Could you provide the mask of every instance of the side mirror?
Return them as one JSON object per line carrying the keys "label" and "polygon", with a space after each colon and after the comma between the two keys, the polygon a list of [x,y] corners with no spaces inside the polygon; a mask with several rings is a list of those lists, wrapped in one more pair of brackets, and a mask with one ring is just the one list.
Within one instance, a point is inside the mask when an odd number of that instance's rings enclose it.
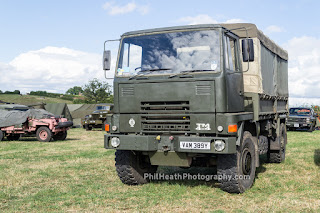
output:
{"label": "side mirror", "polygon": [[243,40],[242,41],[242,48],[243,62],[249,62],[247,61],[251,62],[254,61],[254,49],[253,40],[251,39],[245,39]]}
{"label": "side mirror", "polygon": [[111,51],[109,50],[105,51],[104,50],[103,57],[103,70],[110,70],[111,62]]}

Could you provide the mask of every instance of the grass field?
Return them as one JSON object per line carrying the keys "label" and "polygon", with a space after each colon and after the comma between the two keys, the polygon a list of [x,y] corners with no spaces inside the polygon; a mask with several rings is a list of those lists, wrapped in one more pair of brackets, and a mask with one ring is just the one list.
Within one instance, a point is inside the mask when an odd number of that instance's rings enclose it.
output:
{"label": "grass field", "polygon": [[[260,212],[264,211],[285,212],[313,212],[320,211],[320,130],[312,133],[304,132],[288,132],[287,154],[285,163],[279,164],[270,164],[264,163],[258,168],[257,177],[253,187],[243,194],[229,194],[220,190],[217,182],[195,181],[160,181],[140,186],[128,186],[121,183],[115,171],[114,164],[114,151],[103,149],[103,131],[93,131],[87,132],[81,129],[74,129],[69,131],[68,140],[49,143],[40,143],[34,138],[23,138],[19,141],[6,141],[0,142],[0,212],[45,212],[50,211],[67,212],[141,211],[145,212],[154,211],[195,212],[206,211],[227,212],[231,211],[240,212]],[[193,169],[184,170],[177,168],[162,167],[157,170],[169,174],[176,172],[203,173],[214,172],[213,170]]]}
{"label": "grass field", "polygon": [[71,101],[58,98],[43,97],[39,96],[25,95],[7,94],[0,94],[0,100],[5,102],[14,103],[24,104],[28,105],[28,104],[47,103],[65,103],[70,104],[73,102]]}

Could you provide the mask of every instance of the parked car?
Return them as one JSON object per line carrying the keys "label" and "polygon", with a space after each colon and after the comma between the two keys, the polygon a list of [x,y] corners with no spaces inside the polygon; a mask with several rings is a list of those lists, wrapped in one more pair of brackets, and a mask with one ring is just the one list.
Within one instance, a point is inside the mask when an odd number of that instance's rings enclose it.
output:
{"label": "parked car", "polygon": [[312,108],[304,107],[297,107],[293,108],[290,108],[289,111],[289,116],[287,122],[287,126],[288,130],[305,129],[306,129],[310,132],[314,131],[316,126],[316,117],[317,115]]}
{"label": "parked car", "polygon": [[107,115],[111,113],[113,109],[113,104],[100,104],[96,106],[96,110],[91,113],[91,114],[85,116],[81,121],[82,126],[87,130],[92,130],[92,128],[102,128],[103,131],[104,129],[104,124],[106,120]]}
{"label": "parked car", "polygon": [[20,137],[24,135],[35,135],[39,141],[44,142],[48,142],[54,140],[65,140],[67,136],[67,131],[73,124],[73,122],[59,116],[57,116],[42,109],[32,109],[26,106],[20,105],[0,105],[0,141],[2,141],[5,137],[9,140],[19,140]]}

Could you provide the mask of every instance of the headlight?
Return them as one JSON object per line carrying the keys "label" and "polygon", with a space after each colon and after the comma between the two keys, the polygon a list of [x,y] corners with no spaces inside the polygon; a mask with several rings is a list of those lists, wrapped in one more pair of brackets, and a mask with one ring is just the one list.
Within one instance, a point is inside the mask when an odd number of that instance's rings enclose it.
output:
{"label": "headlight", "polygon": [[225,148],[225,142],[221,140],[216,140],[214,143],[215,150],[219,152],[223,151]]}
{"label": "headlight", "polygon": [[310,122],[310,118],[306,118],[306,122],[309,123]]}
{"label": "headlight", "polygon": [[120,139],[116,137],[113,137],[111,140],[111,146],[115,148],[119,146],[120,144]]}
{"label": "headlight", "polygon": [[91,118],[92,118],[92,117],[91,113],[88,117]]}

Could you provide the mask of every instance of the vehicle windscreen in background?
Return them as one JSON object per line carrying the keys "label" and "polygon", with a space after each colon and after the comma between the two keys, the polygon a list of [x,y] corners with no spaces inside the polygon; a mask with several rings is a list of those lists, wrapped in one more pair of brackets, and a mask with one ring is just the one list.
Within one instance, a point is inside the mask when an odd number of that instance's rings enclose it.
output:
{"label": "vehicle windscreen in background", "polygon": [[311,111],[310,109],[304,108],[290,108],[290,112],[289,110],[290,115],[310,115]]}
{"label": "vehicle windscreen in background", "polygon": [[218,31],[214,30],[208,30],[206,31],[194,31],[178,32],[155,34],[124,38],[122,44],[119,61],[117,72],[117,76],[130,76],[142,74],[166,74],[179,73],[183,71],[190,71],[194,70],[205,71],[220,71],[220,40]]}
{"label": "vehicle windscreen in background", "polygon": [[98,106],[97,105],[96,110],[110,110],[110,106]]}

